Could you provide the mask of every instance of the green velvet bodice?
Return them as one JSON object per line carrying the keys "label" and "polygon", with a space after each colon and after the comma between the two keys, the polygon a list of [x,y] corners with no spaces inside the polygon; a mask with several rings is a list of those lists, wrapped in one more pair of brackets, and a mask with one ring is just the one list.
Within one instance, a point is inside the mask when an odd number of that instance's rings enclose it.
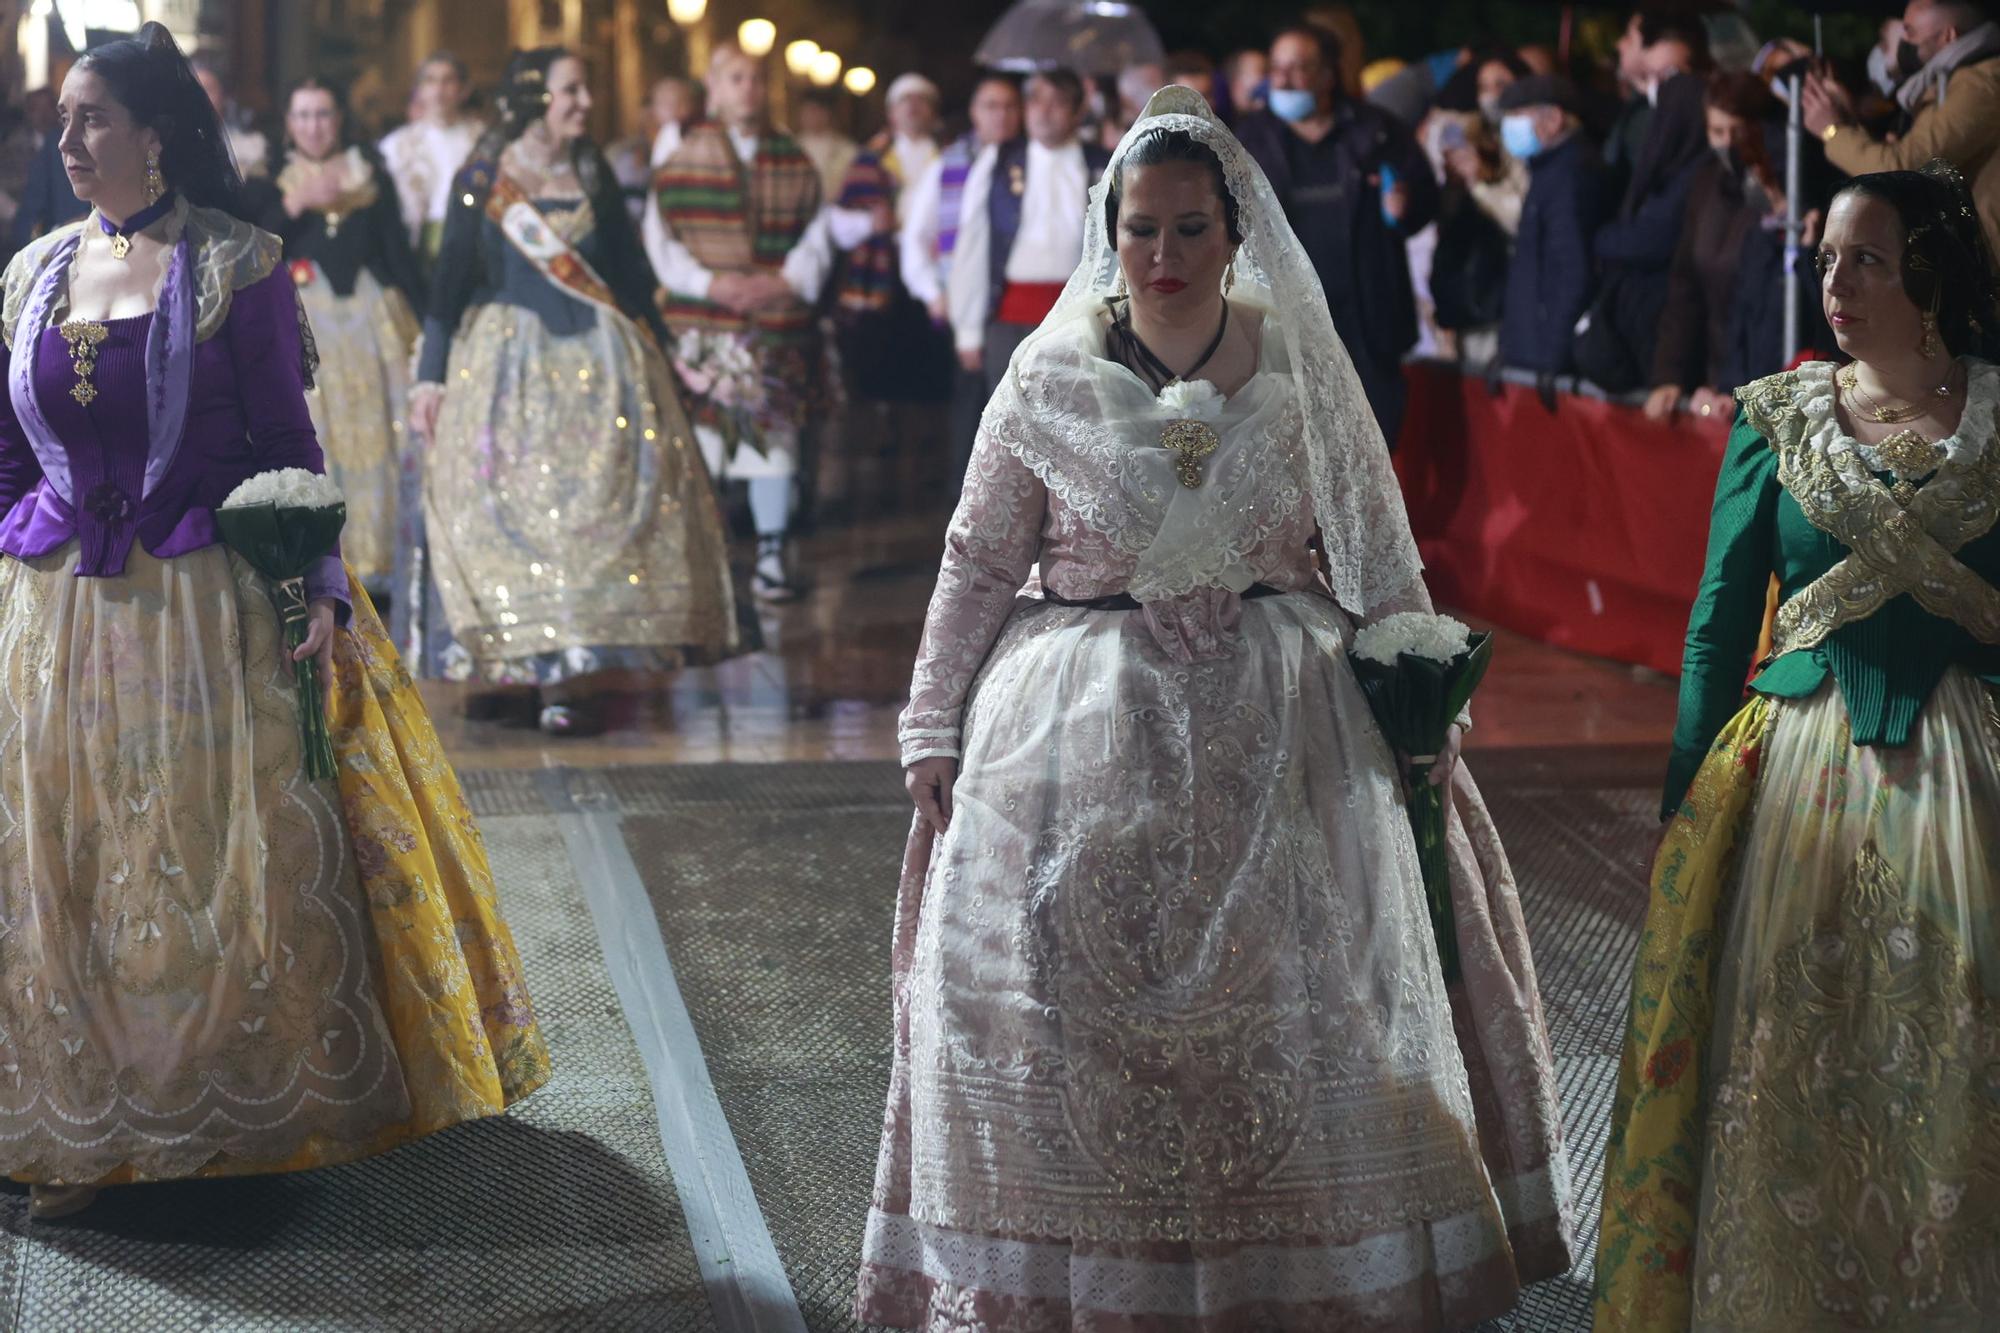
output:
{"label": "green velvet bodice", "polygon": [[[1705,570],[1688,627],[1676,730],[1665,798],[1667,816],[1678,807],[1716,736],[1743,702],[1743,683],[1761,635],[1770,579],[1778,578],[1782,603],[1816,582],[1851,554],[1851,548],[1816,524],[1780,478],[1780,443],[1770,436],[1790,432],[1792,447],[1811,423],[1775,420],[1768,406],[1794,395],[1796,371],[1745,388],[1739,396],[1746,402],[1729,441],[1715,496]],[[1983,642],[1958,621],[1906,593],[1892,597],[1865,617],[1840,624],[1815,645],[1778,655],[1750,682],[1750,689],[1779,698],[1799,698],[1814,694],[1831,674],[1840,689],[1856,745],[1899,746],[1908,743],[1924,704],[1948,668],[1958,666],[2000,685],[2000,645]],[[1957,561],[1988,585],[2000,585],[2000,526],[1990,526],[1955,551]],[[1970,427],[1990,431],[1990,403],[1976,417],[1970,400],[1960,436]],[[1990,467],[1959,477],[1959,488],[1976,495]],[[1990,388],[1994,370],[1976,362],[1973,371]],[[1985,447],[2000,463],[2000,441],[1988,440]]]}

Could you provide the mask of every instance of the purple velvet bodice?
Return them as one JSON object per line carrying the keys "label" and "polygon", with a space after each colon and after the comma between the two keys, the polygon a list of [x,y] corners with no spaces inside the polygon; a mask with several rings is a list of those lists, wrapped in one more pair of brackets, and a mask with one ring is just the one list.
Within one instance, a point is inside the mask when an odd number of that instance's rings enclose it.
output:
{"label": "purple velvet bodice", "polygon": [[[118,576],[135,539],[156,558],[173,558],[218,542],[213,512],[245,479],[282,467],[324,472],[323,456],[305,402],[299,317],[292,279],[284,266],[233,293],[227,315],[211,338],[194,340],[186,242],[170,269],[158,312],[137,318],[109,321],[91,378],[98,394],[88,406],[76,403],[70,349],[57,326],[29,336],[26,315],[0,367],[9,392],[0,394],[0,553],[24,559],[48,555],[74,538],[80,545],[76,574],[85,577]],[[307,578],[310,595],[349,600],[346,576],[336,551]],[[45,308],[66,275],[67,255],[45,270],[29,310]]]}
{"label": "purple velvet bodice", "polygon": [[37,401],[66,456],[72,480],[73,526],[81,548],[79,567],[92,570],[119,569],[130,545],[138,498],[143,492],[149,440],[145,387],[145,340],[153,318],[151,313],[134,318],[105,321],[106,338],[97,348],[96,365],[88,380],[97,392],[87,405],[78,402],[73,392],[78,382],[67,341],[58,327],[43,330],[34,368]]}

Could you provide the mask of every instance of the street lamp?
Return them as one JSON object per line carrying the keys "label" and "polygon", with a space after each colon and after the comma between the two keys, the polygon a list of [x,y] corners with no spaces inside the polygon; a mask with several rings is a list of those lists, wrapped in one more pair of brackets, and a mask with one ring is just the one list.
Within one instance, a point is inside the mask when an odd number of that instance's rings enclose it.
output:
{"label": "street lamp", "polygon": [[786,44],[784,56],[787,69],[796,78],[806,78],[811,73],[821,52],[818,43],[809,39],[800,39]]}
{"label": "street lamp", "polygon": [[691,26],[701,21],[706,12],[707,0],[667,0],[667,9],[670,19],[681,26]]}
{"label": "street lamp", "polygon": [[845,76],[844,83],[847,90],[857,96],[866,96],[876,85],[876,76],[873,70],[864,66],[857,66],[849,69]]}
{"label": "street lamp", "polygon": [[768,55],[775,45],[777,32],[775,24],[766,19],[752,18],[742,22],[738,29],[738,42],[746,55],[760,59]]}
{"label": "street lamp", "polygon": [[828,50],[821,50],[813,60],[809,73],[810,81],[817,87],[831,87],[839,81],[843,66],[842,58],[835,52]]}

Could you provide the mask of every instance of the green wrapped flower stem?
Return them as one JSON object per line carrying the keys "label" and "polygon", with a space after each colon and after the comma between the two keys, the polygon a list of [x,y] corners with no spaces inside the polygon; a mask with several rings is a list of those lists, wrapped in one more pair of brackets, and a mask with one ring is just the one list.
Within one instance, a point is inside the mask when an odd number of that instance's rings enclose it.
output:
{"label": "green wrapped flower stem", "polygon": [[[292,662],[300,696],[300,716],[307,778],[313,781],[333,780],[337,777],[336,764],[325,707],[325,697],[316,658],[309,656]],[[281,619],[288,656],[293,656],[306,641],[310,627],[310,605],[302,576],[275,581],[272,585],[272,594]]]}
{"label": "green wrapped flower stem", "polygon": [[[310,629],[310,605],[305,582],[306,575],[317,562],[336,548],[346,515],[345,505],[313,506],[256,504],[223,507],[215,511],[217,526],[227,546],[267,581],[290,658],[305,642]],[[306,776],[313,781],[328,781],[338,777],[326,710],[325,694],[315,658],[291,662],[298,689]]]}
{"label": "green wrapped flower stem", "polygon": [[1492,639],[1489,633],[1474,633],[1466,650],[1448,663],[1402,653],[1393,666],[1350,654],[1348,660],[1390,747],[1412,760],[1405,775],[1406,801],[1443,976],[1448,984],[1460,978],[1460,961],[1452,902],[1446,839],[1446,789],[1428,782],[1433,759],[1417,763],[1415,757],[1441,755],[1450,729],[1480,684],[1491,658]]}
{"label": "green wrapped flower stem", "polygon": [[1450,881],[1446,847],[1445,789],[1428,782],[1429,765],[1413,765],[1407,773],[1408,809],[1424,884],[1426,900],[1444,979],[1449,983],[1460,977],[1460,962],[1450,890]]}

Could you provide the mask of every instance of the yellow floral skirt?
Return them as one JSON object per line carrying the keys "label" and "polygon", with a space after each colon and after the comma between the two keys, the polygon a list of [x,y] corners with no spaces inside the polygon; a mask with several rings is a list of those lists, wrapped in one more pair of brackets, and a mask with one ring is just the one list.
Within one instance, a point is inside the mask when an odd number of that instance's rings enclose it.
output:
{"label": "yellow floral skirt", "polygon": [[1755,698],[1723,732],[1668,832],[1655,867],[1606,1162],[1596,1327],[1600,1330],[1970,1330],[2000,1327],[2000,897],[2000,695],[1957,669],[1937,686],[1908,746],[1855,747],[1836,685],[1797,702]]}
{"label": "yellow floral skirt", "polygon": [[119,578],[76,578],[74,545],[43,559],[0,559],[0,1175],[43,1184],[103,1183],[300,1170],[363,1158],[461,1121],[499,1113],[547,1079],[548,1061],[476,829],[412,685],[358,587],[352,625],[337,636],[331,714],[340,780],[316,784],[304,778],[295,681],[263,581],[220,545],[162,561],[135,547]]}

